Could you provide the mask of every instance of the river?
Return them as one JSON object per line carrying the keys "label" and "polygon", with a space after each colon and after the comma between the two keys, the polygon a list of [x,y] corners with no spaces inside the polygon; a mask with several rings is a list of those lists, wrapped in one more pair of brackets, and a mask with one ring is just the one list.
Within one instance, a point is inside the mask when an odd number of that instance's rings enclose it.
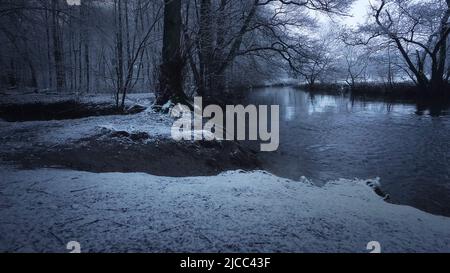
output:
{"label": "river", "polygon": [[341,178],[357,178],[364,179],[380,177],[383,191],[389,193],[391,203],[409,205],[434,214],[450,216],[450,113],[449,108],[431,116],[428,111],[419,110],[416,105],[408,103],[391,103],[353,99],[347,96],[314,94],[288,87],[274,87],[253,90],[246,93],[246,103],[260,105],[280,105],[280,146],[277,152],[260,154],[263,168],[279,176],[297,180],[303,175],[318,185]]}

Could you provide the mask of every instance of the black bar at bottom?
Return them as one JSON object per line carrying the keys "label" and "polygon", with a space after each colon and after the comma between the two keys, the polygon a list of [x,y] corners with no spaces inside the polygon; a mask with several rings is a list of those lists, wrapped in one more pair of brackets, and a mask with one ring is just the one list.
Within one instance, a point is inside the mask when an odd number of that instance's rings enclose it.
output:
{"label": "black bar at bottom", "polygon": [[320,270],[359,269],[363,272],[367,269],[385,271],[387,266],[394,262],[410,268],[426,265],[436,266],[440,263],[444,264],[450,257],[448,254],[425,254],[421,255],[413,254],[0,254],[0,259],[3,266],[9,263],[17,269],[23,266],[27,268],[31,265],[36,269],[40,267],[44,269],[52,268],[57,269],[70,269],[79,272],[92,271],[97,268],[103,272],[109,269],[116,271],[121,270],[128,272],[132,269],[137,269],[144,272],[254,272],[304,272],[311,268],[315,272],[320,272]]}

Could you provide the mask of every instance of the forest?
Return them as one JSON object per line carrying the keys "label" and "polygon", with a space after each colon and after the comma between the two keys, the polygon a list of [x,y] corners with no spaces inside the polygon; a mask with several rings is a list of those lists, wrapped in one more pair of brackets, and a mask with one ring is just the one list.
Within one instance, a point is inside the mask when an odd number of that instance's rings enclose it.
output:
{"label": "forest", "polygon": [[423,1],[389,0],[370,2],[370,7],[359,16],[365,18],[361,23],[351,25],[345,24],[345,19],[356,16],[348,13],[353,1],[341,0],[200,0],[192,1],[172,0],[168,1],[154,0],[2,0],[0,4],[0,38],[1,42],[0,57],[1,68],[0,85],[4,88],[37,91],[89,93],[103,92],[114,94],[116,107],[123,107],[126,95],[131,92],[155,92],[159,106],[165,104],[168,100],[189,98],[196,94],[218,100],[234,89],[290,82],[311,88],[322,85],[330,89],[345,88],[368,88],[374,85],[383,90],[401,89],[416,90],[428,96],[447,94],[450,75],[448,46],[450,2],[441,0]]}

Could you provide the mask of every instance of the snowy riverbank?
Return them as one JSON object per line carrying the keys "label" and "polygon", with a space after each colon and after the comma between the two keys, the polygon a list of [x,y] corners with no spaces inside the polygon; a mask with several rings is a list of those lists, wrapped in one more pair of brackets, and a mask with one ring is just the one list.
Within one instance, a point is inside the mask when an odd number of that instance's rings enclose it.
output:
{"label": "snowy riverbank", "polygon": [[[97,135],[103,131],[117,132],[124,131],[132,133],[144,132],[149,135],[150,140],[161,139],[166,139],[170,137],[170,127],[173,121],[168,115],[160,114],[150,109],[154,98],[147,94],[131,94],[126,102],[128,106],[138,105],[148,108],[144,111],[134,115],[118,115],[96,116],[75,119],[53,120],[45,120],[18,122],[6,122],[0,118],[0,133],[2,142],[1,149],[12,150],[25,149],[31,146],[53,146],[63,144],[73,143],[81,139],[91,137]],[[15,105],[21,105],[31,103],[45,103],[49,104],[54,103],[61,102],[61,96],[49,95],[35,95],[28,98],[21,96],[7,96],[0,101],[0,108],[2,104],[8,105],[14,102]],[[106,95],[97,95],[79,98],[80,103],[113,103],[112,98]]]}
{"label": "snowy riverbank", "polygon": [[324,187],[313,186],[306,181],[296,182],[275,177],[263,172],[242,173],[230,172],[211,177],[177,178],[160,177],[137,173],[132,174],[110,173],[99,174],[60,170],[47,170],[21,171],[9,168],[0,170],[3,178],[0,187],[1,202],[0,239],[0,251],[37,252],[66,252],[65,243],[75,240],[81,243],[83,252],[181,252],[367,252],[365,248],[369,241],[380,241],[383,252],[450,252],[450,219],[425,213],[409,207],[394,205],[385,202],[363,181],[342,180],[330,183]]}

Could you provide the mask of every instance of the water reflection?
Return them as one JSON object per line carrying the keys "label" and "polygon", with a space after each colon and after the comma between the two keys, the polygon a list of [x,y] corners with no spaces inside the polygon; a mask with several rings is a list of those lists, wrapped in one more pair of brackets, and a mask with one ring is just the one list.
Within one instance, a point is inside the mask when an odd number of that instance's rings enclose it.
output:
{"label": "water reflection", "polygon": [[380,177],[384,189],[390,193],[393,202],[411,205],[430,212],[450,216],[450,148],[450,118],[448,108],[444,107],[435,108],[409,103],[389,103],[381,101],[362,100],[339,95],[315,95],[290,88],[269,88],[248,92],[247,103],[260,104],[279,104],[281,112],[280,137],[281,144],[278,152],[261,155],[264,167],[277,175],[294,179],[305,176],[320,184],[340,178],[369,178]]}
{"label": "water reflection", "polygon": [[448,105],[449,105],[447,101],[443,100],[444,101],[431,101],[433,102],[426,101],[422,101],[417,103],[416,105],[417,109],[416,114],[419,115],[428,115],[436,117],[442,116],[449,115],[450,111],[448,110],[450,109]]}
{"label": "water reflection", "polygon": [[323,96],[318,99],[316,97],[318,96],[311,94],[309,95],[310,99],[310,104],[311,106],[308,112],[309,114],[318,113],[322,113],[328,111],[337,111],[338,104],[336,100],[338,99],[335,97],[327,96]]}

